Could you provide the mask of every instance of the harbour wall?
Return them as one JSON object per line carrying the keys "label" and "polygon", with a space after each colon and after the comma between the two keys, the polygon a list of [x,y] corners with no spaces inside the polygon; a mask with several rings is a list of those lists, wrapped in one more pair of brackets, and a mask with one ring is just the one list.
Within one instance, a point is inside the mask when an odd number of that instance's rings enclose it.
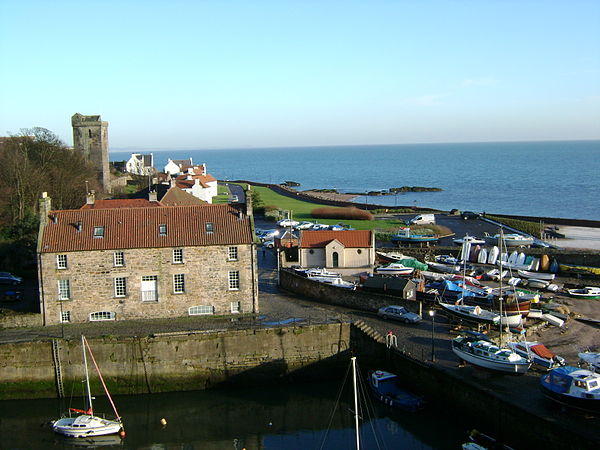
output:
{"label": "harbour wall", "polygon": [[[289,327],[154,335],[150,337],[117,337],[89,338],[89,344],[112,394],[141,394],[174,391],[201,390],[224,384],[252,385],[284,378],[323,376],[347,365],[350,339],[350,325],[345,323]],[[56,369],[58,364],[64,389],[70,393],[70,387],[80,383],[84,372],[80,339],[41,341],[0,345],[0,400],[24,398],[57,398],[59,380]],[[102,393],[96,377],[91,377],[93,393]]]}
{"label": "harbour wall", "polygon": [[375,312],[380,308],[391,304],[403,306],[414,312],[418,312],[418,302],[411,300],[405,300],[398,296],[381,294],[365,291],[346,289],[323,283],[306,278],[286,270],[279,270],[279,280],[280,286],[284,289],[316,300],[322,303],[366,311]]}

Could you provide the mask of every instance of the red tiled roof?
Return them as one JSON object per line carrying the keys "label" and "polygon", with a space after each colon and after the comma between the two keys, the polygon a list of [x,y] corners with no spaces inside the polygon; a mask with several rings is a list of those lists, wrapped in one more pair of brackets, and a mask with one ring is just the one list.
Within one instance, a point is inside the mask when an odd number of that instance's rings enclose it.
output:
{"label": "red tiled roof", "polygon": [[86,204],[80,208],[83,209],[99,209],[122,208],[145,207],[158,207],[165,206],[158,202],[151,202],[146,199],[108,199],[106,200],[95,200],[94,204]]}
{"label": "red tiled roof", "polygon": [[175,186],[170,188],[162,198],[161,203],[166,206],[173,206],[192,205],[207,204],[207,202],[196,197],[190,194]]}
{"label": "red tiled roof", "polygon": [[[41,253],[119,249],[198,246],[250,244],[253,240],[249,218],[244,214],[240,220],[238,210],[226,204],[210,205],[178,206],[158,208],[83,209],[51,211],[44,227],[41,244]],[[104,227],[104,238],[93,238],[95,227]],[[159,226],[163,224],[167,226],[167,233],[164,237],[159,235]],[[213,223],[213,233],[206,233],[206,223]],[[76,230],[79,222],[81,226],[81,231]]]}
{"label": "red tiled roof", "polygon": [[217,180],[213,176],[209,174],[205,175],[192,175],[192,180],[188,180],[187,178],[189,174],[179,175],[176,179],[176,186],[183,189],[187,188],[191,188],[195,183],[195,179],[199,179],[199,184],[204,188],[208,187],[207,183],[212,182]]}
{"label": "red tiled roof", "polygon": [[364,248],[371,247],[371,231],[367,230],[326,231],[311,230],[301,231],[300,240],[300,248],[323,248],[334,239],[338,241],[347,248]]}

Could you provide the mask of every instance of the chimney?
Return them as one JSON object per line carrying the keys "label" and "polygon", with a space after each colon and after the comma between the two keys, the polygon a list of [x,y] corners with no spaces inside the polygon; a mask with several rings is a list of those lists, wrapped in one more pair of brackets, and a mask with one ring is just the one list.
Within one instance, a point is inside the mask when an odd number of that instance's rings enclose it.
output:
{"label": "chimney", "polygon": [[247,189],[245,193],[246,207],[246,215],[252,218],[253,212],[252,197],[251,186],[252,185],[248,184]]}
{"label": "chimney", "polygon": [[95,201],[95,192],[96,191],[92,190],[87,194],[86,199],[86,204],[90,205],[94,205]]}
{"label": "chimney", "polygon": [[149,194],[149,201],[152,202],[157,202],[157,192],[155,191],[150,191]]}
{"label": "chimney", "polygon": [[201,175],[206,175],[206,163],[204,163],[201,165],[202,171]]}
{"label": "chimney", "polygon": [[40,219],[42,223],[46,223],[45,222],[49,216],[49,214],[51,210],[51,199],[48,195],[47,192],[43,192],[42,197],[39,202],[39,207]]}

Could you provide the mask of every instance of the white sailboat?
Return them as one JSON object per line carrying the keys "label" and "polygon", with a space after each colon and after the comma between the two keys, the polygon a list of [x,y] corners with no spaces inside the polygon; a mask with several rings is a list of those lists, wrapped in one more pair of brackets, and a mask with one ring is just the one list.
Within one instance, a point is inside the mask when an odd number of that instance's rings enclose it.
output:
{"label": "white sailboat", "polygon": [[[52,428],[55,432],[68,437],[81,438],[114,434],[119,433],[123,436],[125,435],[122,421],[111,398],[92,353],[88,343],[82,334],[82,344],[83,360],[86,382],[87,404],[88,410],[69,409],[69,417],[64,417],[52,422]],[[88,367],[87,362],[87,352],[89,352],[92,361],[107,396],[113,408],[116,418],[112,419],[96,416],[94,413],[90,388]],[[71,416],[71,412],[80,413],[78,416]]]}

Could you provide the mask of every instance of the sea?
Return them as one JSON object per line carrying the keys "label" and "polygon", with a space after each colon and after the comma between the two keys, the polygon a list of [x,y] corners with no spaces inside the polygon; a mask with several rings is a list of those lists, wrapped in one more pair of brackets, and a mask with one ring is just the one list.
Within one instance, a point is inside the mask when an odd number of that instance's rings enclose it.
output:
{"label": "sea", "polygon": [[[335,189],[339,192],[358,194],[354,201],[360,203],[372,203],[388,206],[413,206],[447,210],[455,209],[491,213],[546,217],[600,220],[600,141],[545,141],[541,142],[502,142],[427,144],[380,145],[229,149],[209,150],[169,150],[135,151],[141,153],[154,153],[154,168],[162,170],[169,159],[192,159],[195,164],[207,163],[208,172],[220,180],[246,180],[267,183],[281,183],[288,181],[300,182],[299,190],[320,189]],[[441,188],[440,192],[414,192],[385,196],[363,196],[370,191],[388,191],[391,187],[414,186]],[[132,152],[110,151],[110,161],[128,160]]]}

